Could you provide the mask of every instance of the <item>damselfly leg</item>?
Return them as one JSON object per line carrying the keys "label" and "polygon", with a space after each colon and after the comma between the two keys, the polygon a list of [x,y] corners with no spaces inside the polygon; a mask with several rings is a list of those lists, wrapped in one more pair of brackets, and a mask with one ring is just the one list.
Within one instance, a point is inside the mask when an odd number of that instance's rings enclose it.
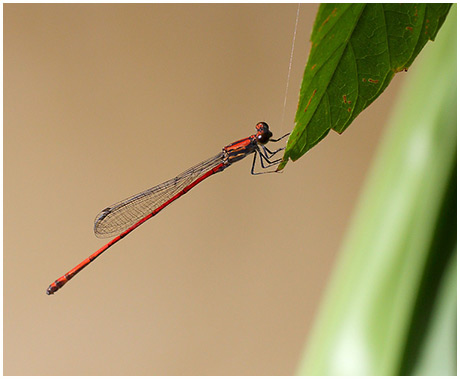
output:
{"label": "damselfly leg", "polygon": [[[251,173],[253,175],[265,174],[270,173],[279,173],[279,171],[273,170],[269,171],[265,171],[255,172],[255,167],[257,156],[259,156],[261,168],[264,170],[278,164],[283,160],[280,158],[275,160],[271,160],[276,154],[286,149],[285,147],[279,148],[273,152],[268,149],[265,145],[261,145],[255,150],[252,164]],[[270,139],[269,142],[276,142],[280,141],[290,135],[290,133],[288,133],[277,139]]]}

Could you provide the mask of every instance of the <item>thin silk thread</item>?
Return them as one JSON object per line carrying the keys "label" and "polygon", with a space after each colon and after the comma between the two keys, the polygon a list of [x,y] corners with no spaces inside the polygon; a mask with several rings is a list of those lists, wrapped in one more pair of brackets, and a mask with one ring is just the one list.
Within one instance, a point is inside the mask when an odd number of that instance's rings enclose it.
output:
{"label": "thin silk thread", "polygon": [[284,130],[284,123],[286,108],[287,102],[288,88],[289,90],[290,77],[292,66],[293,57],[295,44],[296,35],[298,24],[299,15],[300,9],[300,2],[298,5],[295,24],[294,32],[293,37],[291,49],[290,59],[288,73],[287,77],[287,81],[285,93],[283,109],[281,123],[281,130]]}

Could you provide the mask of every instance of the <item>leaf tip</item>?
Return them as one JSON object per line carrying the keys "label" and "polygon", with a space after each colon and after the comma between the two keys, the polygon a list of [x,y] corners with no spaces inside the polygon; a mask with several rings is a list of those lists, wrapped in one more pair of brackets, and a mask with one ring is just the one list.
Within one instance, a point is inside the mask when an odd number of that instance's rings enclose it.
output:
{"label": "leaf tip", "polygon": [[289,160],[289,157],[284,156],[281,162],[278,166],[275,171],[278,172],[282,171],[285,167],[287,164]]}

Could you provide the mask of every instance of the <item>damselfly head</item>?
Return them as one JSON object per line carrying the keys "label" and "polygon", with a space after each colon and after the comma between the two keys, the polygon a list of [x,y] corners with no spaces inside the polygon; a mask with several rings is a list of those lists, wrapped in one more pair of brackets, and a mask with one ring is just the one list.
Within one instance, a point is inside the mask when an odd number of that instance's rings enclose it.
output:
{"label": "damselfly head", "polygon": [[261,144],[266,144],[270,139],[273,135],[269,129],[269,127],[267,123],[263,122],[259,122],[256,126],[257,133],[256,134],[257,142]]}

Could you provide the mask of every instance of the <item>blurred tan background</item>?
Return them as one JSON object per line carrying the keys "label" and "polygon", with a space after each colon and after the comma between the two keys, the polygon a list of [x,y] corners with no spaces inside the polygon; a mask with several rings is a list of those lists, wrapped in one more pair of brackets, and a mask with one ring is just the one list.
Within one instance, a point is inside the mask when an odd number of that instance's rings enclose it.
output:
{"label": "blurred tan background", "polygon": [[256,122],[266,120],[277,137],[292,129],[302,75],[310,47],[309,38],[318,5],[302,4],[301,9],[285,121],[281,124],[287,73],[297,5],[4,5],[4,373],[10,375],[264,375],[294,374],[362,185],[398,88],[406,74],[398,75],[384,95],[341,136],[333,133],[298,162],[289,164],[282,175],[250,176],[250,158],[207,180],[115,246],[51,298],[44,293],[49,284],[107,242],[94,237],[92,229],[94,216],[108,205],[164,181],[220,151],[223,146],[253,133]]}

